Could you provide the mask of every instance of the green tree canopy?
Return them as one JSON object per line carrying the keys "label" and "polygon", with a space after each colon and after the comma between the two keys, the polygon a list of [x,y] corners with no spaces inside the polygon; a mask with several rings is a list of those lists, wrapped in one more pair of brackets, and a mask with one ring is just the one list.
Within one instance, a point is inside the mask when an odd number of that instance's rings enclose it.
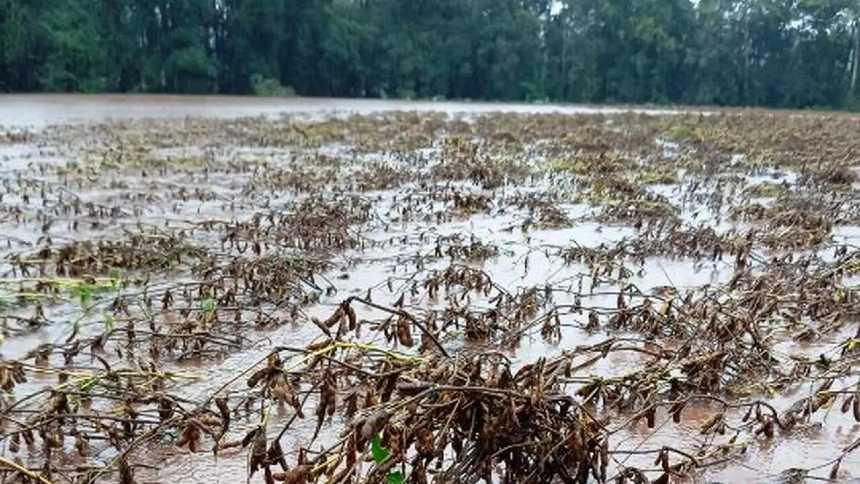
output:
{"label": "green tree canopy", "polygon": [[857,78],[860,53],[860,0],[49,0],[0,0],[0,91],[239,93],[269,92],[271,87],[288,86],[303,95],[569,101],[576,102],[675,103],[791,107],[850,107],[858,104]]}

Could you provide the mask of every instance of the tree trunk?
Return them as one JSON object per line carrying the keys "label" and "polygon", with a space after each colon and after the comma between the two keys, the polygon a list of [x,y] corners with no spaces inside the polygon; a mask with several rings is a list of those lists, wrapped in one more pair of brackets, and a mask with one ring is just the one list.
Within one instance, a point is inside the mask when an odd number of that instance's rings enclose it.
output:
{"label": "tree trunk", "polygon": [[854,44],[850,91],[856,98],[858,93],[857,92],[858,66],[860,68],[860,15],[855,19],[854,26]]}
{"label": "tree trunk", "polygon": [[561,86],[561,96],[565,101],[569,101],[569,94],[570,90],[568,86],[569,79],[568,78],[569,74],[567,68],[567,32],[568,26],[566,21],[562,21],[562,43],[561,66],[561,75],[560,77],[562,81]]}

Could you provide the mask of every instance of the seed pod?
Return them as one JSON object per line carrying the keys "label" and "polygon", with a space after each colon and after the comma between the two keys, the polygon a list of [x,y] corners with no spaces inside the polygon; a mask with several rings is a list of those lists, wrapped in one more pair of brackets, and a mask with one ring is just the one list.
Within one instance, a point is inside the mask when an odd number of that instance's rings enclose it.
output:
{"label": "seed pod", "polygon": [[200,443],[200,429],[195,423],[193,419],[189,419],[185,424],[184,428],[179,440],[176,442],[176,446],[179,447],[187,446],[192,453],[196,452]]}
{"label": "seed pod", "polygon": [[87,458],[89,448],[88,441],[81,432],[77,432],[75,436],[75,448],[81,458]]}
{"label": "seed pod", "polygon": [[339,306],[337,310],[324,322],[322,323],[325,327],[330,328],[339,323],[344,316],[344,311],[343,306]]}
{"label": "seed pod", "polygon": [[224,432],[228,429],[230,422],[230,412],[228,406],[226,397],[220,397],[215,399],[215,403],[219,411],[221,419],[221,425]]}
{"label": "seed pod", "polygon": [[21,384],[25,383],[28,381],[22,365],[19,362],[15,367],[13,371],[13,378],[16,384]]}
{"label": "seed pod", "polygon": [[590,310],[588,317],[588,322],[585,329],[589,331],[595,331],[599,329],[599,318],[596,312]]}
{"label": "seed pod", "polygon": [[175,404],[172,400],[166,397],[162,397],[159,401],[159,416],[162,423],[172,417],[174,413],[174,408]]}
{"label": "seed pod", "polygon": [[676,423],[680,423],[681,419],[681,413],[683,409],[686,405],[686,401],[682,401],[673,405],[669,412],[672,414],[673,422]]}
{"label": "seed pod", "polygon": [[755,406],[750,406],[747,411],[744,415],[742,419],[742,422],[747,422],[750,418],[752,414],[753,410]]}
{"label": "seed pod", "polygon": [[23,437],[24,441],[27,445],[29,447],[33,446],[35,439],[33,433],[31,429],[27,428],[21,432],[21,436]]}
{"label": "seed pod", "polygon": [[764,425],[764,432],[768,439],[772,439],[774,436],[774,421],[771,419],[769,417]]}
{"label": "seed pod", "polygon": [[247,384],[248,388],[253,388],[259,384],[264,378],[268,376],[270,372],[270,368],[262,368],[253,373],[247,380]]}
{"label": "seed pod", "polygon": [[255,434],[250,459],[250,472],[251,476],[266,463],[266,437],[265,432],[261,427]]}
{"label": "seed pod", "polygon": [[332,344],[332,340],[328,339],[323,340],[316,343],[312,343],[306,346],[306,352],[315,352],[324,349]]}
{"label": "seed pod", "polygon": [[600,477],[599,482],[605,482],[606,480],[609,458],[608,440],[604,439],[601,446],[600,451]]}
{"label": "seed pod", "polygon": [[242,445],[242,440],[234,440],[236,441],[216,442],[213,451],[217,457],[217,451],[241,447]]}
{"label": "seed pod", "polygon": [[317,423],[316,430],[314,434],[314,438],[317,436],[325,420],[326,416],[334,413],[335,392],[328,381],[324,381],[323,385],[320,390],[320,400],[316,408]]}
{"label": "seed pod", "polygon": [[125,458],[120,461],[119,466],[119,484],[135,484],[133,468],[129,466]]}
{"label": "seed pod", "polygon": [[451,442],[452,449],[454,450],[456,457],[457,455],[458,459],[462,452],[463,448],[462,440],[460,439],[452,439]]}
{"label": "seed pod", "polygon": [[15,382],[11,377],[9,372],[7,372],[5,368],[0,368],[0,389],[1,389],[7,392],[11,392],[15,386]]}
{"label": "seed pod", "polygon": [[609,465],[608,458],[609,460],[609,453],[603,451],[603,444],[600,447],[600,453],[596,457],[596,463],[592,467],[592,474],[597,474],[594,476],[596,480],[597,478],[597,482],[606,482],[606,470]]}
{"label": "seed pod", "polygon": [[350,305],[346,305],[346,311],[348,318],[349,324],[348,328],[352,331],[356,330],[357,326],[358,326],[356,313],[354,309]]}
{"label": "seed pod", "polygon": [[21,438],[20,436],[21,434],[16,432],[12,436],[10,442],[10,446],[9,448],[11,453],[18,453],[20,449],[20,442]]}
{"label": "seed pod", "polygon": [[648,428],[652,429],[655,427],[656,415],[656,406],[651,406],[647,412],[646,414],[647,424]]}
{"label": "seed pod", "polygon": [[415,438],[416,436],[415,448],[419,455],[426,456],[432,456],[435,452],[434,440],[432,432],[428,429],[421,427],[416,431]]}
{"label": "seed pod", "polygon": [[834,464],[831,469],[829,474],[829,478],[831,481],[835,481],[837,479],[839,472],[841,462],[841,458],[834,463]]}
{"label": "seed pod", "polygon": [[397,326],[397,333],[398,339],[401,344],[406,347],[412,347],[414,343],[411,333],[411,324],[407,318],[402,317],[398,319]]}
{"label": "seed pod", "polygon": [[311,465],[300,465],[287,472],[283,473],[273,473],[273,479],[277,481],[281,481],[287,484],[304,484],[308,480],[311,470]]}
{"label": "seed pod", "polygon": [[251,443],[255,437],[257,432],[258,432],[258,428],[256,428],[246,433],[242,440],[240,442],[241,447],[244,448],[251,444]]}
{"label": "seed pod", "polygon": [[845,398],[841,407],[841,411],[843,414],[848,412],[851,408],[852,403],[854,399],[854,395],[850,395],[846,398]]}
{"label": "seed pod", "polygon": [[700,427],[700,434],[704,435],[710,433],[720,422],[722,418],[722,413],[718,413],[713,416]]}

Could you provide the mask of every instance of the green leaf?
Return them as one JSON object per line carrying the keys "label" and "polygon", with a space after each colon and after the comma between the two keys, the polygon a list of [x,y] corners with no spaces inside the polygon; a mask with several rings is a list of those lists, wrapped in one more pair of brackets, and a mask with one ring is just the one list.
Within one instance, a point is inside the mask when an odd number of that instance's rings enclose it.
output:
{"label": "green leaf", "polygon": [[115,321],[114,317],[110,314],[109,313],[105,313],[103,314],[105,330],[109,332],[113,330],[115,326]]}
{"label": "green leaf", "polygon": [[78,294],[82,308],[86,309],[86,308],[92,300],[93,296],[93,286],[87,283],[81,283],[78,287]]}
{"label": "green leaf", "polygon": [[201,303],[201,307],[204,312],[210,314],[214,313],[216,308],[216,301],[211,298],[205,298]]}
{"label": "green leaf", "polygon": [[403,474],[399,471],[389,473],[387,478],[388,484],[404,484],[405,480]]}
{"label": "green leaf", "polygon": [[111,283],[116,284],[118,284],[122,277],[122,271],[118,268],[115,267],[110,269],[108,274],[111,279],[112,279]]}
{"label": "green leaf", "polygon": [[376,435],[372,438],[371,445],[371,450],[374,461],[378,464],[382,464],[387,461],[390,457],[390,452],[381,445],[381,441],[380,436]]}

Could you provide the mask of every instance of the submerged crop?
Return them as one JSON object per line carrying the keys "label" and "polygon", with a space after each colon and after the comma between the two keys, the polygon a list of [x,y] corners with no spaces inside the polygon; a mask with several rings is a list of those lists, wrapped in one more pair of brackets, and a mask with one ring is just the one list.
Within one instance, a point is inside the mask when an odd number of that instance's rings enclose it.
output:
{"label": "submerged crop", "polygon": [[[512,114],[458,115],[398,113],[330,119],[149,120],[55,126],[13,140],[34,148],[0,176],[0,317],[2,323],[0,471],[11,482],[135,482],[222,479],[264,482],[667,482],[674,480],[846,479],[860,475],[855,422],[860,422],[858,296],[860,201],[857,194],[858,121],[853,117],[729,111],[706,116]],[[39,158],[38,149],[53,150],[50,159]]]}

